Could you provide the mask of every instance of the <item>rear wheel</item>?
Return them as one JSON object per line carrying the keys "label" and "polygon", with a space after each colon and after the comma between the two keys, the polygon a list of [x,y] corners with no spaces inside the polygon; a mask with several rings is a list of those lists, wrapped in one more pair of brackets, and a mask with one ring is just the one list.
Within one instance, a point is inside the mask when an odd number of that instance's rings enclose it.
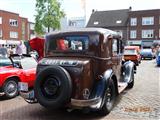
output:
{"label": "rear wheel", "polygon": [[113,107],[116,99],[116,95],[115,86],[113,81],[112,79],[109,83],[109,85],[105,92],[104,99],[104,103],[102,107],[99,112],[100,112],[100,114],[104,116],[105,115],[109,114]]}
{"label": "rear wheel", "polygon": [[16,83],[18,83],[16,79],[12,78],[10,79],[8,79],[5,83],[3,87],[3,90],[5,94],[5,97],[9,98],[13,98],[17,96],[18,94],[18,84]]}
{"label": "rear wheel", "polygon": [[68,102],[69,102],[71,95],[72,90],[72,86],[71,79],[67,71],[63,68],[59,66],[49,66],[47,67],[37,75],[37,80],[36,78],[35,86],[34,88],[36,97],[39,103],[43,106],[50,109],[56,109],[62,107]]}

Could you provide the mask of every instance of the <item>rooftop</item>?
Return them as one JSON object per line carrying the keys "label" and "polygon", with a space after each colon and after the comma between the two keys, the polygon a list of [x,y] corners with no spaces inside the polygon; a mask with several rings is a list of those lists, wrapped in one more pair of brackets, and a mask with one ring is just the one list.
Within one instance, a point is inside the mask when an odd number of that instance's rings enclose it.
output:
{"label": "rooftop", "polygon": [[127,24],[128,16],[128,12],[131,10],[127,9],[121,9],[123,10],[118,10],[102,11],[96,11],[92,13],[88,23],[87,26],[88,27],[104,27],[104,28],[108,27],[121,26],[126,26]]}

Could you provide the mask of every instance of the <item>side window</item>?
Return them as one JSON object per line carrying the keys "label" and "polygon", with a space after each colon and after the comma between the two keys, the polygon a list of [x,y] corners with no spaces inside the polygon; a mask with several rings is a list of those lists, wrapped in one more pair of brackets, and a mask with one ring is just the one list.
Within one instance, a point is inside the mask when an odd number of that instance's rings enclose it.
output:
{"label": "side window", "polygon": [[118,40],[117,39],[113,39],[112,44],[112,54],[113,56],[117,55],[119,50],[117,49],[119,49],[118,44]]}
{"label": "side window", "polygon": [[124,50],[122,40],[119,40],[119,53],[122,54],[123,52],[123,48]]}

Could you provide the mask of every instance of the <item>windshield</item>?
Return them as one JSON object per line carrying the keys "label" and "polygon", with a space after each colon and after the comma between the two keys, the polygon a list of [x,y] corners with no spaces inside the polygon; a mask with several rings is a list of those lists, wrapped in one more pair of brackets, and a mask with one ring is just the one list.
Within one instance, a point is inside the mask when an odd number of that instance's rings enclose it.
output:
{"label": "windshield", "polygon": [[124,55],[133,55],[137,54],[136,50],[134,49],[125,49],[124,51]]}
{"label": "windshield", "polygon": [[29,69],[36,68],[37,64],[37,62],[34,58],[30,57],[25,57],[21,59],[21,65],[24,70]]}
{"label": "windshield", "polygon": [[25,70],[28,69],[36,68],[37,64],[37,61],[32,57],[25,57],[17,56],[19,57],[14,57],[12,58],[13,62],[17,64],[18,66],[19,64],[19,67]]}
{"label": "windshield", "polygon": [[13,65],[12,64],[12,63],[10,59],[6,57],[0,57],[0,67],[7,66]]}

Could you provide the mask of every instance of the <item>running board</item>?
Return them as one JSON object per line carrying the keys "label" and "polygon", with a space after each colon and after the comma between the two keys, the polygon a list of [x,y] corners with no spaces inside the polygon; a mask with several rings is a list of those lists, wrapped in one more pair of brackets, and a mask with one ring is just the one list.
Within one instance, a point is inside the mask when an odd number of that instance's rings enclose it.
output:
{"label": "running board", "polygon": [[123,90],[124,91],[128,84],[125,82],[118,82],[118,91],[120,94]]}

